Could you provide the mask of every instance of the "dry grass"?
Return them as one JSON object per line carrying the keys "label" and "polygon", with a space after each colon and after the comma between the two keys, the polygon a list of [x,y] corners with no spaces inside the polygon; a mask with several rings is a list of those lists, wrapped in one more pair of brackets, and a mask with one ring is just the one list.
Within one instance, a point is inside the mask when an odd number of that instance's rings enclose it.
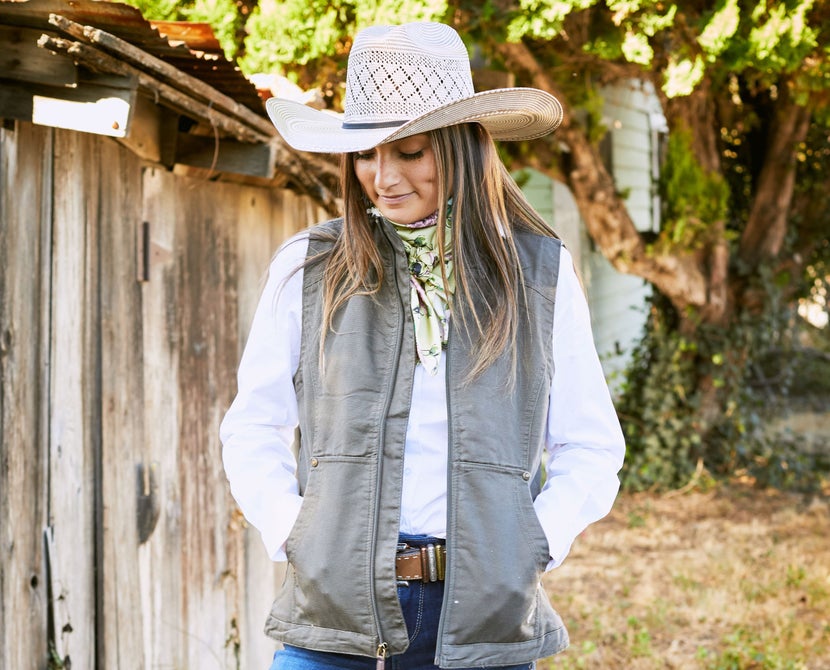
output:
{"label": "dry grass", "polygon": [[566,563],[546,576],[546,587],[571,632],[571,648],[564,653],[539,663],[539,670],[590,668],[638,670],[661,668],[724,670],[830,669],[830,498],[825,495],[811,498],[735,485],[701,492],[659,496],[651,494],[623,495],[609,517],[591,527],[578,539]]}

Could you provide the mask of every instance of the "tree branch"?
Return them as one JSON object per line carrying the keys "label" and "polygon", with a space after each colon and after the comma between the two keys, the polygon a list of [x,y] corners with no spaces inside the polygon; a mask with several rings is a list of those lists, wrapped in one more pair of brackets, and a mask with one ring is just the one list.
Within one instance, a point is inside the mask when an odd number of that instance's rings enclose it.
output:
{"label": "tree branch", "polygon": [[521,43],[494,43],[494,48],[511,71],[526,73],[531,85],[554,94],[564,106],[565,117],[556,137],[570,149],[571,170],[564,176],[573,193],[589,233],[603,253],[617,270],[642,277],[655,285],[681,313],[689,306],[700,308],[707,304],[707,278],[701,271],[698,260],[691,254],[648,254],[644,243],[632,220],[624,203],[617,194],[612,176],[608,173],[596,148],[589,141],[584,131],[573,122],[573,113],[560,89],[540,65],[526,45]]}

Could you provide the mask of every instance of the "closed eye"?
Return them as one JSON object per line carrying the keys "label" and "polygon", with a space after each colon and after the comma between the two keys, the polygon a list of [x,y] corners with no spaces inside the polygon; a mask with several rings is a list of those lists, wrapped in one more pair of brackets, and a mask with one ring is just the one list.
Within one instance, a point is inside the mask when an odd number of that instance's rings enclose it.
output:
{"label": "closed eye", "polygon": [[401,152],[400,155],[403,160],[410,161],[420,159],[424,154],[424,150],[420,150],[413,153],[405,153]]}

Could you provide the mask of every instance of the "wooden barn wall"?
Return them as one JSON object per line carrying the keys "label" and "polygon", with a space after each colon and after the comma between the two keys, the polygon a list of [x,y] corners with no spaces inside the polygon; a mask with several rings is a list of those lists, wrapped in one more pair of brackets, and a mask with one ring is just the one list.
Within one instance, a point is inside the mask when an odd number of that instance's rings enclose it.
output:
{"label": "wooden barn wall", "polygon": [[0,127],[0,599],[0,669],[45,667],[47,643],[46,626],[47,583],[44,559],[43,529],[47,520],[47,481],[48,415],[41,410],[42,400],[48,397],[49,377],[49,285],[51,198],[51,133],[27,126],[14,133]]}
{"label": "wooden barn wall", "polygon": [[111,139],[19,123],[0,131],[0,374],[0,593],[0,668],[47,668],[50,626],[57,658],[70,657],[73,667],[127,670],[134,668],[266,668],[274,646],[261,633],[265,615],[281,576],[266,556],[257,534],[245,525],[227,490],[217,427],[235,391],[235,370],[271,254],[285,237],[323,217],[313,205],[289,192],[185,177],[146,164]]}

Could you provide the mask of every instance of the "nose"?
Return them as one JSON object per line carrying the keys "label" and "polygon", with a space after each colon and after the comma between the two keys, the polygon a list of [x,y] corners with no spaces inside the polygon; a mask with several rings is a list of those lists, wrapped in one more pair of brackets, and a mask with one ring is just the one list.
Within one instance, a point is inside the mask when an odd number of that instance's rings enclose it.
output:
{"label": "nose", "polygon": [[376,153],[374,183],[375,187],[378,192],[382,192],[394,186],[399,180],[399,171],[395,161],[381,151]]}

